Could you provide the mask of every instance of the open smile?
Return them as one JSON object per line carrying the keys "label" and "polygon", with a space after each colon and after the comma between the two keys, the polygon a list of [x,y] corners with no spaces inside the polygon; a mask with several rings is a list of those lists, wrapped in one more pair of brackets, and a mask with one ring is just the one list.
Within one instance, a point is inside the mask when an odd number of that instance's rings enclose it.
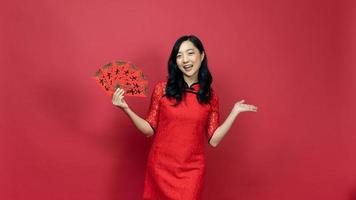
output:
{"label": "open smile", "polygon": [[184,65],[183,67],[185,71],[190,71],[193,67],[193,65],[189,64],[191,65]]}

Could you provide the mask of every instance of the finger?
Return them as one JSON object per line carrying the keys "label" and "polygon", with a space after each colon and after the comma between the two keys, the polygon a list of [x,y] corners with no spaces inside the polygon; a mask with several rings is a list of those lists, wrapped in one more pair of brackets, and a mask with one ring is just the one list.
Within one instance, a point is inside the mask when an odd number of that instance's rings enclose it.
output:
{"label": "finger", "polygon": [[123,90],[118,94],[117,95],[118,97],[123,98],[124,96],[125,91]]}
{"label": "finger", "polygon": [[245,102],[245,100],[242,100],[237,103],[240,104],[241,104]]}
{"label": "finger", "polygon": [[252,108],[250,105],[246,104],[242,104],[245,109],[249,110],[253,109]]}
{"label": "finger", "polygon": [[256,107],[251,105],[250,108],[252,109],[256,109]]}
{"label": "finger", "polygon": [[113,103],[117,101],[117,96],[115,95],[113,95],[112,100]]}
{"label": "finger", "polygon": [[119,96],[119,95],[121,91],[121,89],[117,89],[114,94],[114,96]]}
{"label": "finger", "polygon": [[257,109],[257,107],[253,105],[243,104],[246,105],[250,108]]}
{"label": "finger", "polygon": [[118,94],[118,96],[120,96],[125,92],[123,91],[125,90],[121,89]]}
{"label": "finger", "polygon": [[122,92],[121,91],[120,96],[123,96],[125,92],[123,89]]}
{"label": "finger", "polygon": [[119,91],[120,93],[121,88],[119,87],[115,90],[114,95],[116,95]]}
{"label": "finger", "polygon": [[112,101],[114,101],[116,96],[115,92],[116,93],[115,91],[112,95]]}

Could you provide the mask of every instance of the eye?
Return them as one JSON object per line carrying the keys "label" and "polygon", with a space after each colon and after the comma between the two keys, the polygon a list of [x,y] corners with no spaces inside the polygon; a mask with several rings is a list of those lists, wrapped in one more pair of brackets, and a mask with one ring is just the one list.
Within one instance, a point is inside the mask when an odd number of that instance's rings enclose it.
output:
{"label": "eye", "polygon": [[182,55],[180,54],[175,57],[178,58]]}
{"label": "eye", "polygon": [[190,52],[187,54],[192,55],[194,54],[194,52]]}

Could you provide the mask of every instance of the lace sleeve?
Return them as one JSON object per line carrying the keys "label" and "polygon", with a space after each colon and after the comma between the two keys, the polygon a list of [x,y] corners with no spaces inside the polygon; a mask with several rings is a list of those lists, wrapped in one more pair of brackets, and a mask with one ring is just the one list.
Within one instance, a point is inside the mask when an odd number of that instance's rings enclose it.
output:
{"label": "lace sleeve", "polygon": [[211,108],[208,118],[207,127],[207,134],[208,142],[209,142],[215,131],[218,128],[219,124],[219,116],[220,118],[219,111],[219,100],[217,95],[213,90],[212,92],[212,97],[210,102]]}
{"label": "lace sleeve", "polygon": [[158,121],[160,104],[160,100],[163,95],[164,87],[164,86],[161,81],[160,83],[156,84],[156,85],[153,92],[151,97],[151,101],[149,109],[145,119],[155,131],[157,127]]}

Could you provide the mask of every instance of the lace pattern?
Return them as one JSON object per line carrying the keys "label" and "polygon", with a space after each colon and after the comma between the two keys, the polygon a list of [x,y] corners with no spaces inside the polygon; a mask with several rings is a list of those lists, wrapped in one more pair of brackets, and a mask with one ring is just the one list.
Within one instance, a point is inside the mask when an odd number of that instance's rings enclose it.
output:
{"label": "lace pattern", "polygon": [[217,95],[214,90],[213,92],[212,90],[212,98],[210,102],[211,108],[211,110],[208,117],[207,128],[207,137],[209,142],[214,133],[217,128],[218,128],[219,124],[220,117],[219,110],[219,100]]}
{"label": "lace pattern", "polygon": [[160,100],[162,97],[164,93],[165,87],[165,82],[162,81],[157,84],[156,85],[153,92],[151,97],[151,101],[149,109],[145,119],[150,125],[155,131],[156,129],[158,124],[159,110],[160,104]]}

